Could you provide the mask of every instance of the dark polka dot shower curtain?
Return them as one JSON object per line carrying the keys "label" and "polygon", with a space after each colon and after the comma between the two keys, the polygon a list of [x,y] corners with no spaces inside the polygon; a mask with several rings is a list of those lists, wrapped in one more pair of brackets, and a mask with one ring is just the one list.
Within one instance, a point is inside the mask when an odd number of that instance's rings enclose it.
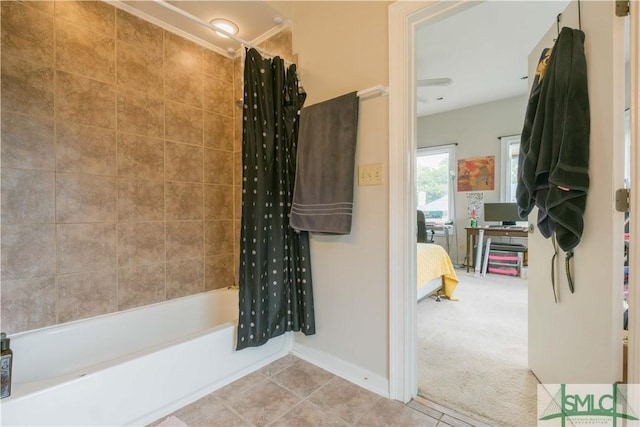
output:
{"label": "dark polka dot shower curtain", "polygon": [[299,87],[295,64],[286,68],[283,60],[278,57],[271,60],[264,58],[253,48],[246,51],[244,76],[243,131],[243,173],[241,235],[239,275],[239,313],[237,349],[260,345],[287,331],[300,331],[308,335],[315,334],[315,325],[308,232],[297,232],[289,227],[289,213],[293,196],[300,111],[307,95]]}

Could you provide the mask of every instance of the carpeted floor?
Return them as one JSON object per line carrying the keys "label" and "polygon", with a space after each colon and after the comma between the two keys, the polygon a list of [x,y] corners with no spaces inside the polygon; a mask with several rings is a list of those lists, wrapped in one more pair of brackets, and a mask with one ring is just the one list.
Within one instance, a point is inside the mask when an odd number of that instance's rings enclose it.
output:
{"label": "carpeted floor", "polygon": [[462,270],[455,270],[460,282],[454,293],[460,301],[451,301],[444,299],[440,302],[428,297],[418,302],[418,375],[419,395],[493,426],[536,426],[537,380],[527,367],[527,280],[491,274],[477,277]]}

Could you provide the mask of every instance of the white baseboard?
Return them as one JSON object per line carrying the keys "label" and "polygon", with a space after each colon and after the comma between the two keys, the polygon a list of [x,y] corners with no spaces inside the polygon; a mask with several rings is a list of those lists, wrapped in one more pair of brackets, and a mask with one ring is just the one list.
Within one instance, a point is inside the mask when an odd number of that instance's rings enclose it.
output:
{"label": "white baseboard", "polygon": [[292,354],[304,360],[328,371],[367,390],[389,399],[389,383],[388,379],[329,354],[306,346],[294,341],[293,343]]}

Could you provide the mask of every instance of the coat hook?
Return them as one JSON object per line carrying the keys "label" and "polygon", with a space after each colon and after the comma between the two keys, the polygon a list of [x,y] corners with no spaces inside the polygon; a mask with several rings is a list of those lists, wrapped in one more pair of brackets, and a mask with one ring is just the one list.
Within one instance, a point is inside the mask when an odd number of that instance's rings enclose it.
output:
{"label": "coat hook", "polygon": [[580,0],[577,1],[578,7],[578,12],[579,28],[581,31],[581,4]]}
{"label": "coat hook", "polygon": [[[558,38],[559,37],[560,27],[561,13],[559,13],[556,18],[557,34]],[[554,42],[558,39],[557,38],[553,40]]]}

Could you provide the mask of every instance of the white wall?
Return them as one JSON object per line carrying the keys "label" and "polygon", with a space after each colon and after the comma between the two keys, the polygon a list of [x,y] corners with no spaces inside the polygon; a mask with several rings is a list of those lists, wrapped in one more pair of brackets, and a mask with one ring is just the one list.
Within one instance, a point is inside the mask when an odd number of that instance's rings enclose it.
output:
{"label": "white wall", "polygon": [[[313,336],[295,335],[294,349],[321,366],[331,369],[362,385],[374,382],[369,388],[384,394],[388,377],[388,196],[387,174],[388,165],[388,97],[379,97],[360,101],[356,164],[383,163],[385,185],[355,188],[354,211],[351,234],[347,236],[330,236],[312,235],[311,248],[317,334]],[[293,42],[307,96],[307,106],[353,91],[388,83],[388,2],[295,2],[294,7],[294,21]]]}
{"label": "white wall", "polygon": [[[457,143],[456,150],[456,160],[468,158],[487,156],[495,156],[496,165],[495,176],[496,190],[484,192],[484,202],[500,202],[501,169],[501,143],[498,137],[510,135],[520,134],[522,130],[528,96],[523,95],[461,109],[418,118],[417,131],[417,143],[419,148],[434,146],[444,144]],[[466,192],[460,192],[456,190],[455,196],[456,210],[456,230],[458,234],[457,245],[459,251],[455,252],[456,241],[455,237],[451,237],[451,245],[450,256],[455,263],[463,263],[466,249],[466,238],[465,227],[469,227],[469,219],[467,215]],[[484,224],[481,217],[478,224]]]}

